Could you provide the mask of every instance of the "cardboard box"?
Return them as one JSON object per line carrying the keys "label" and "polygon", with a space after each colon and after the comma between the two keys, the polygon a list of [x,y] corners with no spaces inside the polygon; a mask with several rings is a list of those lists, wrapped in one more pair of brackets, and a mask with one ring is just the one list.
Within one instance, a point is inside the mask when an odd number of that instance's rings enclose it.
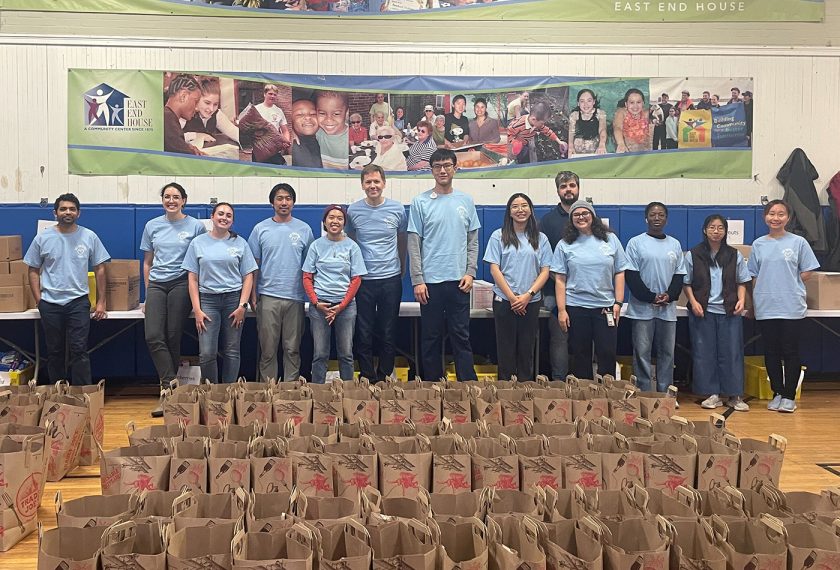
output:
{"label": "cardboard box", "polygon": [[27,301],[25,293],[24,278],[22,275],[0,275],[0,312],[19,312],[27,310]]}
{"label": "cardboard box", "polygon": [[9,236],[0,236],[0,261],[5,261],[20,260],[22,257],[22,240],[20,235],[13,235]]}
{"label": "cardboard box", "polygon": [[10,262],[6,261],[2,261],[4,262],[0,262],[0,275],[5,275],[10,273]]}
{"label": "cardboard box", "polygon": [[752,246],[750,245],[730,244],[741,253],[745,260],[748,260],[751,254]]}
{"label": "cardboard box", "polygon": [[806,282],[806,301],[808,309],[835,310],[840,309],[840,272],[814,272]]}
{"label": "cardboard box", "polygon": [[9,270],[8,274],[13,274],[28,275],[29,266],[25,262],[21,260],[16,260],[8,262]]}
{"label": "cardboard box", "polygon": [[8,262],[9,270],[9,275],[22,275],[24,282],[24,295],[27,301],[27,309],[35,309],[37,306],[29,283],[28,276],[29,266],[21,260],[17,260]]}
{"label": "cardboard box", "polygon": [[107,281],[106,294],[107,309],[119,311],[132,310],[139,306],[140,279],[140,262],[136,260],[114,260],[105,264]]}

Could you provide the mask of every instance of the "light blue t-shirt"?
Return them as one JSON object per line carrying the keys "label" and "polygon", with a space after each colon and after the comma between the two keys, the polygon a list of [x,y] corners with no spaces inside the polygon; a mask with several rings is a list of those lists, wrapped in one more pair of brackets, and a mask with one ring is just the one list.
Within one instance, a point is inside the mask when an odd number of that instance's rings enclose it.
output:
{"label": "light blue t-shirt", "polygon": [[289,222],[279,223],[269,217],[255,226],[248,240],[250,248],[255,258],[259,260],[260,270],[257,286],[257,294],[301,302],[305,302],[305,295],[302,284],[301,269],[308,248],[314,239],[313,232],[308,224],[293,217]]}
{"label": "light blue t-shirt", "polygon": [[140,249],[145,252],[153,252],[154,256],[149,278],[150,282],[168,282],[185,275],[186,271],[181,267],[190,242],[197,236],[207,232],[203,223],[191,216],[172,222],[162,215],[147,222],[142,235]]}
{"label": "light blue t-shirt", "polygon": [[467,273],[467,249],[468,233],[481,227],[472,197],[458,191],[447,194],[437,194],[432,189],[415,197],[411,203],[408,226],[408,232],[415,233],[422,239],[421,250],[421,264],[425,283],[440,283],[450,281],[459,281]]}
{"label": "light blue t-shirt", "polygon": [[754,241],[748,264],[750,275],[755,278],[753,297],[756,320],[777,319],[800,319],[805,317],[807,311],[805,286],[801,278],[801,272],[811,271],[819,268],[819,264],[809,244],[803,237],[787,232],[781,238],[775,239],[768,236],[762,236]]}
{"label": "light blue t-shirt", "polygon": [[28,266],[41,269],[40,283],[42,299],[50,303],[64,305],[73,300],[89,294],[88,273],[92,267],[109,260],[110,256],[96,234],[90,230],[78,225],[76,231],[68,234],[61,233],[54,227],[47,228],[35,236],[26,253],[24,261]]}
{"label": "light blue t-shirt", "polygon": [[584,308],[602,308],[612,306],[615,302],[614,275],[629,268],[624,250],[614,233],[607,233],[607,241],[603,241],[592,235],[581,235],[571,244],[561,239],[556,246],[550,268],[552,272],[566,275],[566,305]]}
{"label": "light blue t-shirt", "polygon": [[[726,311],[724,306],[722,278],[722,267],[718,266],[710,266],[710,288],[709,299],[707,307],[707,312],[716,314],[725,315]],[[746,262],[740,252],[736,251],[737,255],[736,264],[736,279],[738,284],[748,283],[751,279]],[[685,262],[686,272],[683,283],[691,286],[693,277],[693,261],[691,252],[690,251],[685,254]]]}
{"label": "light blue t-shirt", "polygon": [[[485,262],[498,265],[506,282],[515,294],[520,295],[527,292],[536,279],[542,268],[551,266],[552,253],[549,240],[543,233],[539,233],[539,246],[536,251],[529,242],[525,233],[516,233],[519,240],[519,247],[503,246],[502,241],[502,229],[497,229],[492,234],[486,248],[484,258]],[[493,290],[495,295],[510,301],[494,282]],[[538,302],[541,298],[541,292],[537,293],[529,303]]]}
{"label": "light blue t-shirt", "polygon": [[345,229],[347,234],[354,234],[354,238],[361,250],[368,273],[364,279],[370,280],[394,277],[402,273],[397,244],[399,234],[404,234],[407,229],[407,218],[403,205],[395,200],[387,199],[377,207],[371,206],[363,199],[350,205],[347,211],[348,217]]}
{"label": "light blue t-shirt", "polygon": [[[675,238],[668,236],[658,239],[646,233],[634,237],[627,243],[626,254],[629,265],[626,269],[638,272],[643,283],[655,294],[667,292],[674,275],[685,275],[684,260],[681,245]],[[663,307],[638,300],[631,295],[627,304],[626,317],[647,321],[654,318],[666,321],[676,322],[676,298]]]}
{"label": "light blue t-shirt", "polygon": [[246,241],[240,236],[230,239],[215,239],[208,232],[193,239],[189,247],[182,266],[185,270],[198,274],[199,288],[200,293],[211,294],[226,293],[241,290],[243,277],[259,268]]}
{"label": "light blue t-shirt", "polygon": [[351,278],[358,276],[364,276],[367,272],[359,246],[353,240],[346,238],[339,241],[333,241],[325,237],[320,237],[312,243],[308,251],[302,270],[314,274],[314,287],[318,300],[333,303],[338,303],[342,301],[349,288]]}

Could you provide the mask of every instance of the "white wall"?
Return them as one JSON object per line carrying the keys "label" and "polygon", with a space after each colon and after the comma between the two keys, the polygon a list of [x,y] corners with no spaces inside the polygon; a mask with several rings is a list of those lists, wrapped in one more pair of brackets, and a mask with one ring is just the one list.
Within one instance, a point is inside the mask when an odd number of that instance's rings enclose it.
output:
{"label": "white wall", "polygon": [[[158,190],[168,178],[143,176],[99,177],[67,175],[66,140],[66,80],[68,68],[108,68],[301,73],[318,74],[559,75],[669,77],[754,77],[755,105],[753,180],[586,180],[582,193],[603,204],[643,204],[654,199],[673,204],[758,204],[761,194],[777,198],[782,192],[774,176],[793,148],[799,146],[806,151],[822,176],[817,184],[820,189],[840,167],[836,147],[840,124],[836,101],[840,93],[840,50],[830,48],[660,47],[619,46],[485,45],[459,46],[456,54],[445,44],[406,45],[263,42],[257,47],[247,41],[194,40],[166,41],[150,39],[123,40],[26,36],[0,38],[0,203],[33,202],[72,190],[86,203],[156,203]],[[264,203],[267,191],[279,178],[178,178],[189,190],[193,204],[215,197],[235,203]],[[552,180],[462,180],[457,187],[472,194],[479,204],[501,204],[512,191],[526,191],[538,203],[555,202]],[[355,177],[344,180],[318,179],[284,179],[297,188],[300,203],[348,202],[361,194]],[[428,185],[426,181],[389,180],[391,195],[405,202]]]}

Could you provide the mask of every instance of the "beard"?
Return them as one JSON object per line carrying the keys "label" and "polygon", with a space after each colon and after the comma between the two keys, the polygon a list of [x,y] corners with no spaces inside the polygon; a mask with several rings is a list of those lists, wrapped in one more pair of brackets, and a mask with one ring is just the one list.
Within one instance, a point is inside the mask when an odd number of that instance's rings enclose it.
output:
{"label": "beard", "polygon": [[572,195],[569,199],[568,194],[564,194],[564,195],[560,197],[560,202],[565,206],[570,206],[576,202],[577,200],[578,202],[578,197]]}

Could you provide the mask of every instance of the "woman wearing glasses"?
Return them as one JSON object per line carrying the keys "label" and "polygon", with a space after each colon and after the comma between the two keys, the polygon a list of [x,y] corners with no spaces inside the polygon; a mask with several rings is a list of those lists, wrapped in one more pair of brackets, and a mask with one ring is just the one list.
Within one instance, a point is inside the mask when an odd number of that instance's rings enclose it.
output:
{"label": "woman wearing glasses", "polygon": [[357,146],[368,138],[368,131],[362,125],[362,116],[358,113],[354,113],[350,115],[349,120],[350,125],[348,133],[349,146]]}
{"label": "woman wearing glasses", "polygon": [[515,193],[508,200],[502,227],[493,232],[487,245],[484,261],[490,264],[490,270],[494,280],[494,295],[493,308],[495,323],[499,379],[508,380],[515,375],[521,382],[535,379],[534,362],[536,334],[539,324],[539,313],[542,303],[541,290],[548,280],[552,254],[548,238],[538,231],[531,199],[525,194]]}
{"label": "woman wearing glasses", "polygon": [[738,411],[748,411],[749,407],[742,399],[744,384],[742,316],[745,307],[746,285],[750,280],[748,267],[740,252],[726,243],[728,224],[723,216],[714,213],[705,219],[703,226],[703,240],[685,255],[686,276],[684,290],[688,299],[689,317],[693,364],[693,393],[709,396],[700,404],[703,408],[714,409],[724,405],[723,398],[727,398],[726,404]]}
{"label": "woman wearing glasses", "polygon": [[379,127],[376,131],[376,156],[372,163],[380,166],[386,171],[407,171],[407,166],[406,158],[403,152],[404,148],[398,131],[392,126],[386,125]]}
{"label": "woman wearing glasses", "polygon": [[597,217],[593,206],[585,201],[576,201],[570,209],[570,221],[565,230],[563,238],[556,247],[550,269],[554,274],[559,326],[569,333],[569,354],[572,359],[572,373],[579,378],[592,378],[592,348],[594,342],[598,374],[614,373],[617,337],[617,327],[625,289],[624,272],[628,265],[624,250],[616,235]]}

